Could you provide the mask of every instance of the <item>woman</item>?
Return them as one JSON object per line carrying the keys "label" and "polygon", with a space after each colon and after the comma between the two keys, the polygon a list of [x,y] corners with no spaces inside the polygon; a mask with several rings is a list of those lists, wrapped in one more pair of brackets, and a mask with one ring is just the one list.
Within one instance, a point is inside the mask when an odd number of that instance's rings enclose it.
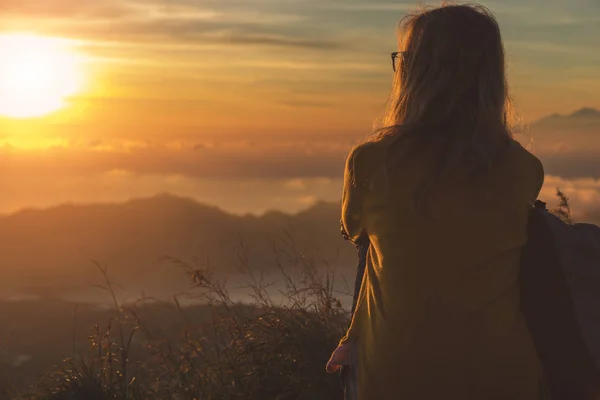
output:
{"label": "woman", "polygon": [[506,80],[504,51],[498,24],[489,11],[479,5],[437,7],[402,20],[398,54],[393,55],[395,66],[394,85],[382,126],[368,141],[352,150],[346,165],[342,213],[342,225],[353,242],[367,234],[371,243],[357,310],[348,331],[326,367],[330,373],[349,362],[357,345],[359,399],[539,399],[541,366],[519,305],[518,275],[520,251],[526,242],[527,215],[543,184],[544,173],[541,162],[512,139],[509,123],[509,100]]}

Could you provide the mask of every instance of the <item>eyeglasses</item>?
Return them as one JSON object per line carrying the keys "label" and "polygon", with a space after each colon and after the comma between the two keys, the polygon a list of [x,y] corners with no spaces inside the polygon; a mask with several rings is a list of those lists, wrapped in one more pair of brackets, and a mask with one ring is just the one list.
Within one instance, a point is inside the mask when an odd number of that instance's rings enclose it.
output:
{"label": "eyeglasses", "polygon": [[394,72],[396,72],[397,66],[397,60],[399,59],[407,53],[407,52],[403,51],[405,52],[392,52],[391,55],[392,65]]}

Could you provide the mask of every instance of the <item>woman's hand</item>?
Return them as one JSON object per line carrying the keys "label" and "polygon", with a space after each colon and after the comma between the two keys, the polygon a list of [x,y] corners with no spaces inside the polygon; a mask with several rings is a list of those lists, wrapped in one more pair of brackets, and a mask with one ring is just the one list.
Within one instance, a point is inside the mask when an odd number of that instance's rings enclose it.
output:
{"label": "woman's hand", "polygon": [[326,371],[329,373],[333,373],[339,370],[342,366],[347,365],[352,365],[356,350],[357,342],[349,342],[344,344],[337,347],[332,354],[326,366]]}

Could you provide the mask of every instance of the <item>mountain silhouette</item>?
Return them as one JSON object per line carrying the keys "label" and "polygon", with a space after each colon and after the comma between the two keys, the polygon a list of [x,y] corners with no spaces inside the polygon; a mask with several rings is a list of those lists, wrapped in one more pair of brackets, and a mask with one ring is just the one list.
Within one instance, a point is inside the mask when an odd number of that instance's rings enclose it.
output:
{"label": "mountain silhouette", "polygon": [[567,115],[563,115],[558,113],[554,113],[548,116],[544,117],[537,121],[532,124],[532,126],[542,125],[546,126],[550,124],[554,124],[564,122],[571,122],[571,123],[579,121],[590,120],[600,123],[600,111],[594,108],[588,107],[583,107]]}
{"label": "mountain silhouette", "polygon": [[570,118],[599,118],[600,120],[600,111],[596,109],[587,107],[584,107],[574,112],[567,117]]}
{"label": "mountain silhouette", "polygon": [[542,161],[547,175],[559,176],[565,178],[600,178],[600,111],[589,107],[585,107],[566,115],[553,114],[531,124],[526,139],[531,141],[533,150]]}
{"label": "mountain silhouette", "polygon": [[566,115],[555,113],[530,124],[531,133],[538,139],[544,140],[549,143],[557,141],[561,141],[565,139],[565,134],[568,134],[570,139],[575,141],[582,140],[587,141],[596,137],[600,131],[600,111],[596,109],[588,107],[584,107]]}
{"label": "mountain silhouette", "polygon": [[274,251],[278,249],[287,257],[291,251],[313,258],[320,262],[354,269],[354,252],[352,246],[344,242],[339,233],[339,204],[320,203],[294,216],[278,212],[269,212],[261,216],[250,215],[238,216],[229,214],[216,207],[198,203],[193,200],[162,193],[150,198],[136,199],[123,203],[107,204],[63,205],[47,209],[28,209],[0,218],[0,287],[7,291],[18,290],[47,295],[54,289],[83,288],[100,282],[99,272],[93,267],[92,260],[108,267],[110,275],[121,285],[136,290],[152,288],[181,288],[189,283],[184,271],[160,259],[166,256],[189,260],[195,257],[202,262],[206,262],[218,272],[232,274],[238,271],[241,251],[255,272],[274,272],[277,268]]}

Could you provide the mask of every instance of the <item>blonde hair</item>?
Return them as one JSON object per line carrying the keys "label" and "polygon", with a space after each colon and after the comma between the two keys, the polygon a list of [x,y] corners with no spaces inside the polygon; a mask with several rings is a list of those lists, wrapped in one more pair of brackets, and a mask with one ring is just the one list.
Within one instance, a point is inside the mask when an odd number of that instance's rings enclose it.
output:
{"label": "blonde hair", "polygon": [[402,19],[399,25],[399,50],[401,54],[397,64],[392,90],[384,111],[376,124],[376,129],[369,140],[375,141],[390,139],[385,166],[386,174],[408,155],[435,142],[440,150],[436,157],[437,163],[434,174],[423,185],[415,199],[416,208],[423,208],[427,194],[434,185],[444,174],[460,164],[467,165],[473,177],[486,175],[495,159],[500,157],[512,137],[510,126],[511,106],[507,85],[504,49],[498,24],[491,12],[482,5],[443,5],[439,7],[426,9]]}

